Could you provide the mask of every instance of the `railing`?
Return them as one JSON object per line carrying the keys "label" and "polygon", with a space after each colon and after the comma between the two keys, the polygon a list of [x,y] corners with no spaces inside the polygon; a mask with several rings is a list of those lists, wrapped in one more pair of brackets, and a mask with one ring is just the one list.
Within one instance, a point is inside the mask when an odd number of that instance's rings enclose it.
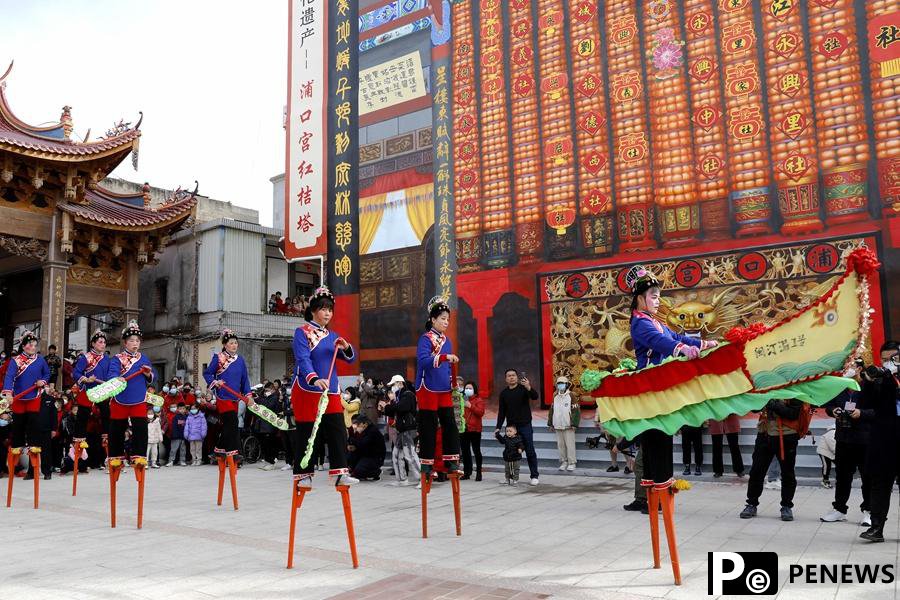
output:
{"label": "railing", "polygon": [[219,332],[225,328],[232,329],[239,337],[264,339],[277,338],[292,338],[297,327],[304,323],[303,317],[296,315],[270,313],[256,314],[227,311],[218,311],[199,314],[198,328],[200,333]]}

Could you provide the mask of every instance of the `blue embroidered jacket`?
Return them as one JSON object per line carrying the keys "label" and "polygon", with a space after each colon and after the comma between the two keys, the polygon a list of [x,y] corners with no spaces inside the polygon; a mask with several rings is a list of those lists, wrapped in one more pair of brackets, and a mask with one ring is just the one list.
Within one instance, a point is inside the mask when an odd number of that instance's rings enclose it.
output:
{"label": "blue embroidered jacket", "polygon": [[[219,353],[214,353],[203,375],[208,386],[215,380],[220,380],[233,390],[246,396],[251,390],[247,365],[241,355],[232,355],[223,350]],[[223,388],[216,388],[216,397],[223,400],[238,401],[242,399]]]}
{"label": "blue embroidered jacket", "polygon": [[420,337],[417,347],[417,367],[415,387],[418,391],[423,387],[434,392],[450,392],[452,388],[450,363],[446,361],[447,355],[452,354],[452,342],[444,335],[432,329]]}
{"label": "blue embroidered jacket", "polygon": [[[341,337],[334,332],[331,332],[314,322],[309,322],[296,329],[293,341],[293,350],[295,358],[295,380],[301,389],[308,391],[321,392],[313,383],[318,379],[327,379],[334,354],[336,341]],[[352,346],[347,350],[338,351],[337,358],[349,363],[353,363],[356,357]],[[340,393],[336,367],[329,381],[329,393]]]}
{"label": "blue embroidered jacket", "polygon": [[635,311],[630,326],[632,339],[636,356],[638,370],[651,364],[657,365],[670,356],[681,354],[684,346],[688,345],[704,349],[706,344],[699,339],[676,333],[646,313]]}
{"label": "blue embroidered jacket", "polygon": [[[106,374],[108,369],[109,357],[104,353],[99,354],[92,350],[79,355],[73,368],[73,378],[82,390],[89,390],[98,385],[105,380]],[[89,378],[92,376],[96,377],[98,381],[93,383],[78,383],[82,377]]]}
{"label": "blue embroidered jacket", "polygon": [[[49,382],[50,372],[49,366],[43,356],[36,354],[29,356],[22,352],[11,359],[4,380],[3,393],[15,396],[30,388],[38,381]],[[42,390],[37,389],[19,400],[24,401],[30,401],[40,397]]]}
{"label": "blue embroidered jacket", "polygon": [[133,354],[123,351],[109,359],[106,376],[102,378],[106,381],[119,377],[126,377],[145,366],[150,367],[151,373],[149,377],[139,375],[127,381],[127,388],[115,397],[118,403],[124,405],[134,405],[145,402],[148,384],[154,379],[156,375],[148,358],[140,353]]}

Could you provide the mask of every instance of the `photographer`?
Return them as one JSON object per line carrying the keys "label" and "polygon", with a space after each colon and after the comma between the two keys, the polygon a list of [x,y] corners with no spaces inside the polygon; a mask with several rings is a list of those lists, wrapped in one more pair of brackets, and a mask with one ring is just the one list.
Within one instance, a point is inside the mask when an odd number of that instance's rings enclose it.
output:
{"label": "photographer", "polygon": [[880,349],[880,357],[883,367],[869,366],[862,372],[862,387],[860,396],[873,411],[873,420],[870,431],[868,460],[866,465],[871,481],[871,527],[859,536],[871,542],[884,542],[883,529],[888,515],[893,484],[900,471],[900,397],[898,393],[897,373],[900,362],[900,345],[895,341],[886,341]]}
{"label": "photographer", "polygon": [[[871,481],[866,466],[866,461],[870,432],[870,424],[875,415],[870,399],[858,392],[846,390],[825,406],[827,414],[835,418],[835,454],[836,480],[833,510],[819,518],[823,522],[845,521],[848,508],[847,503],[850,495],[854,473],[859,470],[862,486],[862,502],[860,506],[863,516],[860,524],[871,527],[870,502]],[[858,380],[865,367],[862,361],[857,361],[855,367],[847,370],[843,376]]]}

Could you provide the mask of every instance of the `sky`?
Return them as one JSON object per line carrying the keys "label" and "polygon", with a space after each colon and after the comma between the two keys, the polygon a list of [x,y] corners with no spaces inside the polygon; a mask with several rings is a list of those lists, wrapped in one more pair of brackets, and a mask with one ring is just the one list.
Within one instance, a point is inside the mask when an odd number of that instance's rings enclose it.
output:
{"label": "sky", "polygon": [[111,175],[170,189],[181,186],[192,190],[196,179],[203,195],[259,210],[262,225],[272,224],[272,188],[269,178],[284,171],[285,134],[282,125],[287,83],[287,1],[261,0],[252,3],[229,0],[0,0],[0,75],[14,59],[14,69],[7,79],[6,97],[17,116],[29,124],[38,125],[58,121],[63,105],[71,106],[76,137],[81,140],[90,129],[94,140],[121,119],[135,122],[143,110],[138,172],[133,171],[129,157]]}

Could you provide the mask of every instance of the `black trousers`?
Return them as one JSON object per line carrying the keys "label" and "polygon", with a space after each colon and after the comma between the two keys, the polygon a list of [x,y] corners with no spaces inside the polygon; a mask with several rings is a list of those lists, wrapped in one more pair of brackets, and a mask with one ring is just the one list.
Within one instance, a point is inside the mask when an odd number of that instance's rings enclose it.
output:
{"label": "black trousers", "polygon": [[723,449],[723,437],[727,437],[728,446],[730,451],[732,468],[733,472],[740,475],[744,473],[744,466],[739,444],[739,432],[724,434],[712,434],[712,450],[713,470],[715,474],[724,474]]}
{"label": "black trousers", "polygon": [[664,483],[673,478],[673,437],[660,430],[651,429],[641,433],[641,450],[643,461],[643,479],[651,480],[656,483]]}
{"label": "black trousers", "polygon": [[270,464],[274,464],[277,458],[278,450],[278,442],[275,433],[259,433],[258,435],[260,442],[262,453],[262,457],[264,461]]}
{"label": "black trousers", "polygon": [[[132,430],[131,447],[131,457],[147,457],[147,452],[148,436],[147,421],[146,417],[130,417]],[[125,455],[125,450],[124,446],[125,438],[125,432],[128,426],[129,419],[112,419],[110,422],[110,429],[108,443],[109,457],[120,457]]]}
{"label": "black trousers", "polygon": [[442,456],[446,459],[450,457],[458,457],[460,453],[460,437],[452,407],[440,407],[437,411],[425,410],[419,410],[417,415],[419,440],[419,457],[423,464],[432,464],[435,457],[437,427],[439,423],[442,431]]}
{"label": "black trousers", "polygon": [[110,433],[110,400],[101,402],[97,405],[100,413],[102,434],[107,435]]}
{"label": "black trousers", "polygon": [[781,492],[781,507],[793,508],[793,499],[796,488],[795,468],[798,440],[796,433],[783,435],[784,459],[780,452],[781,444],[779,435],[770,436],[764,433],[759,433],[756,438],[748,484],[747,505],[758,506],[767,472],[773,458],[779,461],[781,472],[782,483]]}
{"label": "black trousers", "polygon": [[691,455],[693,449],[694,459],[693,464],[699,467],[703,466],[702,428],[698,427],[685,426],[681,428],[682,446],[682,456],[684,465],[688,466],[691,465]]}
{"label": "black trousers", "polygon": [[237,411],[230,411],[221,414],[222,425],[216,445],[216,449],[223,450],[226,452],[240,451],[240,436],[238,426]]}
{"label": "black trousers", "polygon": [[319,457],[323,455],[327,444],[330,470],[343,469],[347,468],[347,434],[342,413],[331,413],[323,415],[314,443],[312,456],[305,468],[301,467],[301,461],[305,453],[312,432],[313,422],[296,422],[295,438],[291,441],[294,451],[293,474],[299,474],[312,473]]}
{"label": "black trousers", "polygon": [[28,413],[14,414],[12,424],[12,437],[11,448],[18,448],[26,445],[33,446],[40,446],[42,443],[42,439],[39,422],[39,413]]}
{"label": "black trousers", "polygon": [[[41,431],[39,433],[41,452],[40,468],[42,475],[51,475],[53,471],[54,466],[58,466],[59,462],[55,453],[52,449],[53,447],[51,431]],[[28,473],[33,475],[33,470],[29,462]]]}
{"label": "black trousers", "polygon": [[835,499],[832,506],[840,512],[845,513],[849,510],[847,505],[851,492],[852,482],[855,472],[859,471],[862,483],[862,502],[859,510],[866,511],[870,510],[870,496],[872,483],[866,465],[868,445],[860,443],[842,442],[838,441],[836,445],[835,461],[836,471]]}
{"label": "black trousers", "polygon": [[294,430],[292,429],[287,431],[281,431],[276,435],[279,435],[283,446],[285,457],[285,463],[293,465],[293,460],[294,454],[293,449],[294,439]]}
{"label": "black trousers", "polygon": [[466,431],[460,435],[462,457],[465,475],[471,475],[473,468],[473,453],[474,455],[476,472],[481,472],[482,468],[483,458],[481,450],[481,442],[482,432],[479,431],[475,432]]}

